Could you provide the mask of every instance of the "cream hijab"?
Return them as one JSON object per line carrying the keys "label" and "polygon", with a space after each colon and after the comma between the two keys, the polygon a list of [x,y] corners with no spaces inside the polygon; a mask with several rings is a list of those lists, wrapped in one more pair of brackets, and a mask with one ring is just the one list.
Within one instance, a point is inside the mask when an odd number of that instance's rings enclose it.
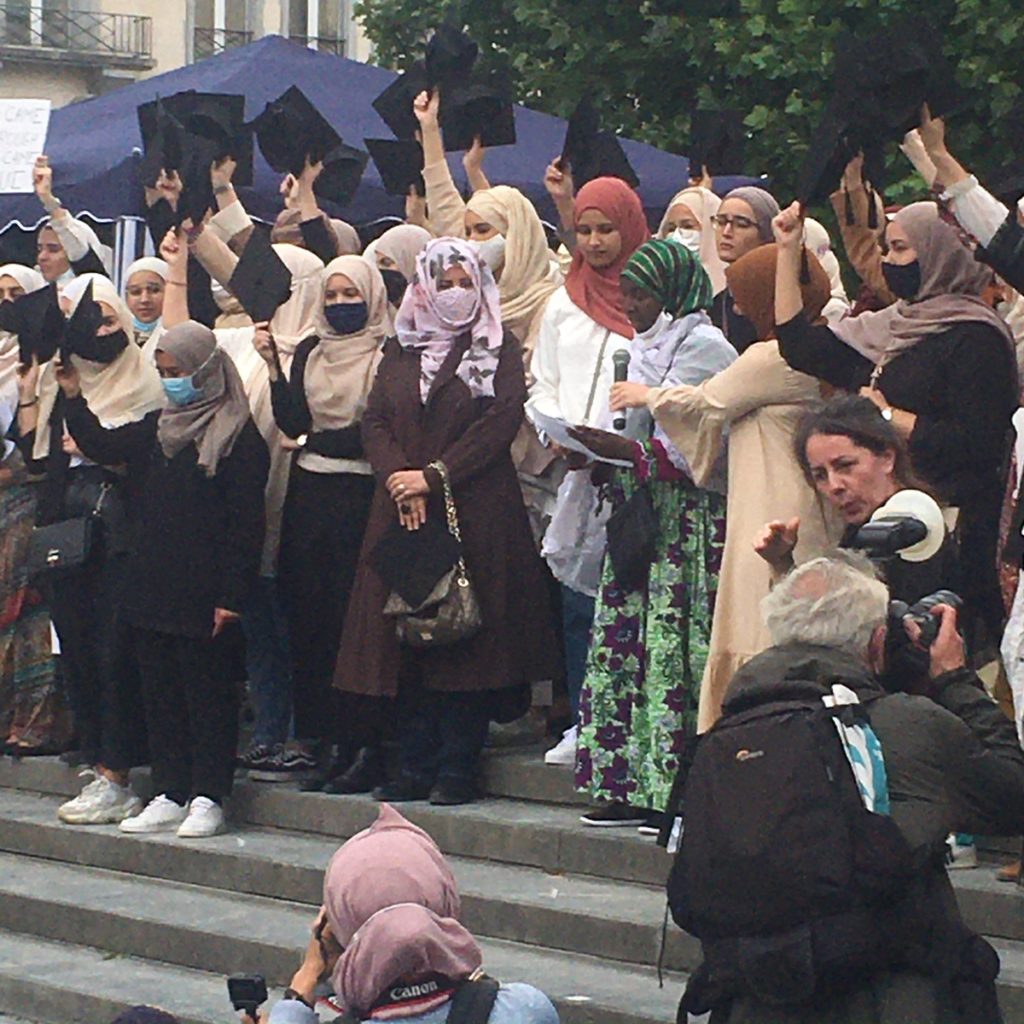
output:
{"label": "cream hijab", "polygon": [[[111,364],[96,363],[72,354],[70,358],[80,377],[82,393],[99,422],[106,427],[114,427],[141,420],[150,412],[165,407],[165,396],[155,366],[147,362],[140,349],[131,342],[132,319],[129,311],[109,279],[100,274],[87,274],[75,278],[64,290],[63,297],[72,301],[70,313],[74,314],[90,282],[94,301],[105,303],[113,309],[130,342]],[[50,453],[50,419],[59,389],[55,373],[55,360],[51,360],[43,369],[39,384],[39,411],[33,453],[33,459],[41,460]]]}
{"label": "cream hijab", "polygon": [[[381,347],[390,327],[386,289],[379,270],[358,255],[344,255],[330,262],[322,272],[315,330],[320,340],[307,359],[303,383],[314,430],[341,429],[360,420],[380,361]],[[355,334],[337,335],[324,317],[324,293],[331,277],[339,274],[348,276],[368,306],[368,319],[364,328]]]}
{"label": "cream hijab", "polygon": [[466,208],[492,225],[506,240],[505,257],[498,284],[501,306],[502,324],[514,333],[521,342],[525,342],[535,319],[544,309],[550,296],[564,282],[561,272],[552,260],[543,226],[533,204],[515,188],[501,185],[475,192],[468,202]]}
{"label": "cream hijab", "polygon": [[669,215],[673,207],[680,204],[688,207],[701,224],[701,246],[698,254],[702,265],[711,279],[713,290],[716,295],[725,288],[725,265],[718,255],[715,237],[715,231],[711,219],[718,211],[721,205],[721,199],[710,190],[701,186],[687,187],[675,195],[667,206],[658,230],[658,237],[667,238],[666,227]]}
{"label": "cream hijab", "polygon": [[378,254],[388,257],[396,264],[396,268],[405,278],[407,282],[411,282],[416,273],[416,257],[434,237],[424,228],[411,224],[401,224],[387,230],[364,249],[363,258],[376,267]]}

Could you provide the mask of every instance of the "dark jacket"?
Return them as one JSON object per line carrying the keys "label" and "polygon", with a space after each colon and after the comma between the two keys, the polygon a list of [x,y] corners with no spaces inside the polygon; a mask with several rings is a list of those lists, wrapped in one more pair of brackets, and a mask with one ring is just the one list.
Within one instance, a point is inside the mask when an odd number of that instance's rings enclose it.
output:
{"label": "dark jacket", "polygon": [[103,429],[82,396],[65,402],[67,428],[86,457],[106,465],[123,464],[127,469],[126,491],[132,538],[128,578],[124,598],[125,621],[131,625],[172,635],[200,638],[211,636],[214,608],[241,612],[257,577],[264,536],[264,491],[270,463],[266,444],[250,419],[211,479],[197,466],[197,448],[190,444],[171,459],[165,457],[157,441],[158,410],[139,422],[112,429]]}
{"label": "dark jacket", "polygon": [[[769,649],[746,664],[734,677],[723,703],[723,714],[769,699],[783,699],[787,684],[812,685],[824,695],[839,681],[870,703],[869,716],[885,757],[893,819],[924,865],[908,894],[906,915],[895,915],[890,924],[899,948],[920,944],[925,963],[938,964],[947,956],[961,975],[978,959],[978,948],[968,939],[948,876],[940,861],[928,854],[940,850],[950,832],[1002,835],[1018,834],[1024,815],[1024,757],[1013,725],[986,695],[975,675],[966,670],[947,673],[934,681],[931,698],[904,694],[885,695],[864,665],[848,655],[825,648],[795,644]],[[880,972],[865,978],[862,986],[836,996],[829,1004],[798,1012],[760,1005],[750,998],[735,1001],[730,1011],[712,1017],[713,1024],[910,1024],[992,1024],[1000,1019],[993,1008],[994,984],[945,979],[905,970]]]}
{"label": "dark jacket", "polygon": [[[907,443],[915,471],[943,502],[961,508],[957,531],[963,568],[964,594],[974,612],[982,615],[992,631],[1000,630],[1002,609],[996,576],[998,530],[1012,426],[1011,419],[1019,401],[1015,355],[1006,339],[995,328],[978,322],[958,323],[896,355],[882,370],[876,383],[891,405],[915,414],[918,419]],[[811,325],[802,313],[777,329],[780,352],[790,366],[852,393],[869,383],[874,364],[838,338],[828,327]]]}
{"label": "dark jacket", "polygon": [[[362,422],[363,443],[377,483],[338,658],[334,684],[344,690],[374,696],[396,694],[402,654],[392,621],[381,614],[389,591],[372,566],[372,551],[397,520],[397,509],[383,485],[394,471],[423,468],[438,459],[448,468],[462,534],[465,562],[481,607],[483,628],[476,636],[452,646],[415,653],[423,684],[432,689],[458,691],[501,689],[550,678],[557,670],[557,647],[552,633],[547,581],[533,541],[510,447],[523,420],[526,391],[521,346],[507,331],[494,381],[495,397],[475,399],[455,371],[469,342],[468,333],[455,344],[437,374],[425,407],[420,398],[420,353],[388,340]],[[444,505],[438,474],[426,471],[431,490],[426,517],[444,522]]]}

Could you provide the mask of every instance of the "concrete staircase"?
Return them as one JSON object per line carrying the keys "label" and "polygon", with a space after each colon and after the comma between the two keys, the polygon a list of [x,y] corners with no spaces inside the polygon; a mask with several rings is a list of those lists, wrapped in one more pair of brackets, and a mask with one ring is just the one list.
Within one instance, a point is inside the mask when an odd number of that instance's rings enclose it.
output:
{"label": "concrete staircase", "polygon": [[[271,986],[284,986],[297,964],[321,890],[323,869],[337,844],[375,819],[373,800],[300,793],[288,787],[240,782],[231,803],[232,833],[206,840],[182,841],[171,835],[127,837],[112,827],[71,828],[56,821],[57,804],[79,788],[75,773],[51,759],[0,762],[0,1013],[39,1022],[103,1024],[126,1005],[143,1002],[162,1005],[188,1024],[221,1024],[232,1019],[223,976],[235,972],[263,973]],[[670,924],[664,947],[664,988],[659,987],[656,969],[665,907],[662,887],[670,864],[666,853],[630,829],[594,830],[581,827],[567,769],[547,767],[532,753],[492,753],[486,771],[487,800],[463,808],[434,808],[422,803],[402,805],[402,811],[431,834],[449,857],[462,894],[463,920],[482,942],[487,970],[501,979],[530,981],[551,995],[565,1024],[668,1024],[674,1020],[686,973],[697,962],[698,946]],[[1024,894],[995,881],[989,869],[956,873],[958,896],[971,926],[992,937],[1002,957],[1001,994],[1006,1021],[1024,1021]],[[148,775],[139,772],[136,787],[147,796]]]}

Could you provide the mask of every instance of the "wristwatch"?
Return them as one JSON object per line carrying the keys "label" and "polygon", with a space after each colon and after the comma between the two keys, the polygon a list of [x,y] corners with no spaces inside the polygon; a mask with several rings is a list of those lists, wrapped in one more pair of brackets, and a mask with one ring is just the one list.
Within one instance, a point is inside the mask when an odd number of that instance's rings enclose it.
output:
{"label": "wristwatch", "polygon": [[313,1004],[309,1002],[306,998],[294,989],[290,987],[285,990],[283,997],[286,1000],[295,1001],[299,1001],[310,1009],[314,1009]]}
{"label": "wristwatch", "polygon": [[893,419],[893,409],[888,406],[881,409],[881,415],[884,420],[891,423]]}

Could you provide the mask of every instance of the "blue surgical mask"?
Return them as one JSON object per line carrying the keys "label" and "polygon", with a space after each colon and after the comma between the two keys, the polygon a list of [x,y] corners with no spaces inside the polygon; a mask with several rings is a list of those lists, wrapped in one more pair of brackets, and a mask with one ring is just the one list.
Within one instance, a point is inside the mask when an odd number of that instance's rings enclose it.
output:
{"label": "blue surgical mask", "polygon": [[333,331],[340,335],[347,335],[357,333],[365,327],[368,321],[368,306],[365,301],[337,303],[324,307],[325,319]]}
{"label": "blue surgical mask", "polygon": [[186,406],[196,401],[202,397],[202,392],[195,387],[193,380],[195,374],[184,377],[172,378],[162,378],[161,382],[165,393],[169,401],[176,406]]}
{"label": "blue surgical mask", "polygon": [[159,323],[159,318],[151,322],[147,323],[140,320],[132,314],[133,329],[137,332],[142,333],[149,334],[153,332]]}

